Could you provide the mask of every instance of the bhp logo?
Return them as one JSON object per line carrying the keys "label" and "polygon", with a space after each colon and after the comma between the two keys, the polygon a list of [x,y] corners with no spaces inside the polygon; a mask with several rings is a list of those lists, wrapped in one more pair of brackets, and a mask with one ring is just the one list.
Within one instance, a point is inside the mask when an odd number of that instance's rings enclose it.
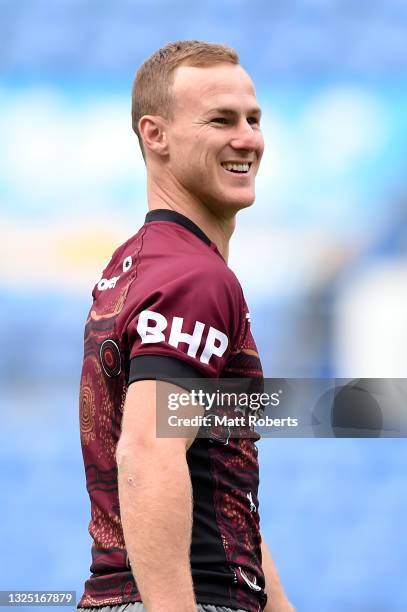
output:
{"label": "bhp logo", "polygon": [[[166,317],[159,313],[149,310],[145,310],[140,313],[139,319],[137,327],[137,331],[141,338],[142,344],[153,343],[166,342],[175,348],[181,343],[187,344],[188,348],[187,355],[196,358],[201,345],[205,324],[196,320],[192,334],[182,331],[184,320],[183,318],[174,316],[169,327],[169,323]],[[208,364],[213,355],[222,357],[228,346],[228,337],[222,332],[209,325],[206,341],[199,359],[203,364]]]}

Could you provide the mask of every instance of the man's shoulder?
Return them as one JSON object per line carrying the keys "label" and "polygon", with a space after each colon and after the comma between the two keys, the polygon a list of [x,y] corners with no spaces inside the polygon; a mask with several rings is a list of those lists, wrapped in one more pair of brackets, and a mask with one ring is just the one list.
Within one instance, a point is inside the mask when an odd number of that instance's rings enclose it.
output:
{"label": "man's shoulder", "polygon": [[195,307],[200,300],[224,308],[230,308],[236,313],[241,310],[244,299],[240,284],[235,274],[228,266],[213,243],[203,241],[187,230],[172,223],[145,223],[138,231],[115,250],[97,286],[99,290],[113,289],[114,294],[126,289],[126,302],[133,302],[136,296],[137,301],[142,297],[159,291],[165,294],[178,295],[179,300],[186,295],[191,301],[190,307]]}
{"label": "man's shoulder", "polygon": [[[235,275],[216,249],[215,245],[206,243],[182,228],[176,227],[172,224],[160,223],[146,224],[142,248],[139,253],[139,265],[146,272],[165,281],[176,279],[180,281],[203,283],[212,285],[216,284],[220,287],[228,287],[232,290],[240,291],[240,285]],[[131,249],[131,240],[128,245]]]}

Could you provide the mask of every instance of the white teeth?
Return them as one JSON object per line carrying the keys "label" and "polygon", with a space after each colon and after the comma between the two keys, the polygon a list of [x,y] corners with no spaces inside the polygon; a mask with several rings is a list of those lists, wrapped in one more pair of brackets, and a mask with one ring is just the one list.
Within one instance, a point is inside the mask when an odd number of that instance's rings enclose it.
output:
{"label": "white teeth", "polygon": [[242,172],[248,172],[250,168],[250,164],[248,163],[238,163],[224,162],[226,163],[222,163],[222,165],[225,169],[229,171]]}

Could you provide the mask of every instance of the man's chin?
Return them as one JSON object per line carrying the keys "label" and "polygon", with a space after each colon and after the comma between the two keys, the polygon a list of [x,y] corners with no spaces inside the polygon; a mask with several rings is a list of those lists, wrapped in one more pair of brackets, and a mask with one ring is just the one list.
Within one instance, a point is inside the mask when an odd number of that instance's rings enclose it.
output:
{"label": "man's chin", "polygon": [[218,193],[216,197],[206,197],[205,199],[207,207],[217,214],[222,213],[222,216],[226,218],[235,216],[240,210],[250,207],[255,202],[255,196],[253,192],[245,193],[232,193],[223,191]]}
{"label": "man's chin", "polygon": [[255,199],[254,195],[244,197],[231,199],[227,202],[225,203],[228,208],[235,208],[237,212],[238,211],[242,209],[250,207],[254,203]]}
{"label": "man's chin", "polygon": [[232,190],[225,190],[223,194],[223,200],[225,203],[225,205],[232,206],[239,208],[245,208],[250,206],[254,203],[255,199],[255,194],[253,189],[236,189]]}

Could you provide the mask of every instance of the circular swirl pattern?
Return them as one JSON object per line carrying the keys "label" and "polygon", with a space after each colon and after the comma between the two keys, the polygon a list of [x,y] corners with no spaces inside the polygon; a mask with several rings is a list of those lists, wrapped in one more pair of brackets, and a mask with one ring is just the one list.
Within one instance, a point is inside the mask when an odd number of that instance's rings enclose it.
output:
{"label": "circular swirl pattern", "polygon": [[120,349],[116,341],[111,339],[107,339],[100,345],[100,360],[103,370],[108,377],[114,377],[119,375],[121,371],[121,356]]}
{"label": "circular swirl pattern", "polygon": [[90,374],[89,374],[82,380],[80,392],[80,431],[82,442],[86,445],[95,439],[95,396],[92,387]]}

